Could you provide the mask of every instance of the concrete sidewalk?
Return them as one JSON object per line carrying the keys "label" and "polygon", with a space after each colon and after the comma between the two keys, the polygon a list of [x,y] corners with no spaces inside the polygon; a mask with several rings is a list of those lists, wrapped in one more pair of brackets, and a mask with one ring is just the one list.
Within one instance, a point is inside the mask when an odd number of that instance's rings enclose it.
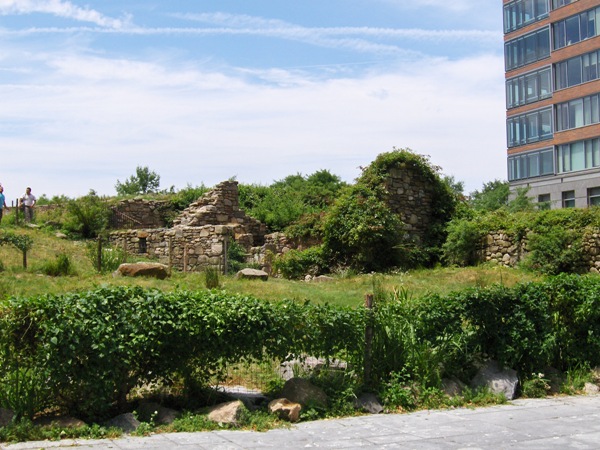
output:
{"label": "concrete sidewalk", "polygon": [[69,447],[79,450],[121,449],[133,450],[140,449],[175,450],[284,448],[288,449],[315,448],[355,449],[362,448],[393,449],[461,449],[465,448],[488,449],[600,449],[600,396],[579,396],[542,399],[516,400],[509,404],[485,408],[426,411],[407,414],[374,415],[300,423],[288,429],[278,429],[260,433],[247,431],[214,431],[210,432],[158,434],[147,437],[127,437],[111,440],[76,440],[29,442],[10,445],[0,444],[1,450],[19,450],[48,449]]}

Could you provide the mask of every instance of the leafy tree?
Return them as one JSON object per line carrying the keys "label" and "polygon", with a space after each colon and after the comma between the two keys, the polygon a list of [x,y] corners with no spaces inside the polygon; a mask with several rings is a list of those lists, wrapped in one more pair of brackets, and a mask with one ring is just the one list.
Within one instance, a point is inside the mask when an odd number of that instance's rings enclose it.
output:
{"label": "leafy tree", "polygon": [[508,206],[508,210],[511,212],[520,212],[533,211],[535,208],[532,198],[527,195],[530,188],[517,188],[515,197],[509,201]]}
{"label": "leafy tree", "polygon": [[[326,170],[320,170],[306,177],[300,174],[290,175],[283,179],[276,181],[271,186],[249,185],[239,184],[240,202],[240,207],[249,215],[265,223],[271,231],[281,231],[300,221],[314,223],[314,217],[319,218],[321,213],[327,209],[334,202],[342,188],[347,185],[340,178]],[[308,220],[302,220],[306,216],[313,216]]]}
{"label": "leafy tree", "polygon": [[363,272],[377,271],[397,265],[401,261],[398,247],[401,242],[403,230],[403,225],[398,216],[392,212],[382,198],[383,192],[370,189],[359,183],[346,190],[342,196],[336,203],[326,220],[324,230],[324,252],[328,260],[333,264],[339,264],[352,267]]}
{"label": "leafy tree", "polygon": [[67,203],[67,218],[64,225],[66,230],[84,238],[92,238],[96,237],[107,228],[111,212],[105,201],[98,197],[95,191],[91,190],[88,195],[72,200]]}
{"label": "leafy tree", "polygon": [[499,209],[508,205],[510,191],[508,182],[496,179],[487,183],[484,183],[481,191],[475,191],[470,194],[472,207],[476,210],[483,211],[493,211]]}
{"label": "leafy tree", "polygon": [[156,172],[152,171],[146,166],[136,166],[136,173],[122,183],[118,179],[115,188],[118,195],[123,196],[128,195],[145,194],[155,192],[157,192],[160,182],[160,177]]}

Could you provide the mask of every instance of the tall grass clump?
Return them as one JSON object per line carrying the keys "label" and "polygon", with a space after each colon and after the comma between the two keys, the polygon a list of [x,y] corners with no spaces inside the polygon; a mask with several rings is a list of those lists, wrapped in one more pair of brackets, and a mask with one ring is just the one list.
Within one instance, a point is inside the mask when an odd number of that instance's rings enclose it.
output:
{"label": "tall grass clump", "polygon": [[75,275],[76,273],[75,267],[73,265],[70,258],[67,254],[62,253],[57,255],[55,259],[50,261],[46,261],[41,267],[41,271],[46,275],[54,277],[63,276]]}
{"label": "tall grass clump", "polygon": [[114,246],[106,246],[98,243],[98,241],[90,241],[86,247],[86,256],[94,268],[101,273],[107,273],[116,271],[120,264],[128,262],[128,253],[122,248]]}

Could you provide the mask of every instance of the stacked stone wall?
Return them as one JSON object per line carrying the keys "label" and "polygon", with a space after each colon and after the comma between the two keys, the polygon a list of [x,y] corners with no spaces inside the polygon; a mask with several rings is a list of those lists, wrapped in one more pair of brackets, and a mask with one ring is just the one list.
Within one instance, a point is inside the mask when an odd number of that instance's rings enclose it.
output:
{"label": "stacked stone wall", "polygon": [[123,249],[130,255],[139,255],[152,258],[177,270],[187,272],[196,272],[208,267],[224,267],[225,261],[226,247],[234,233],[233,227],[218,225],[206,225],[201,227],[185,227],[154,229],[128,230],[113,232],[110,236],[110,244]]}
{"label": "stacked stone wall", "polygon": [[239,199],[238,182],[234,181],[225,181],[216,186],[213,190],[209,192],[194,202],[179,215],[173,222],[174,227],[183,226],[195,227],[209,225],[223,225],[234,226],[238,225],[242,227],[246,236],[245,241],[249,241],[248,236],[252,236],[251,246],[263,245],[266,232],[266,226],[257,220],[247,216],[243,211],[239,209]]}
{"label": "stacked stone wall", "polygon": [[503,231],[497,231],[485,236],[482,248],[482,260],[488,262],[493,262],[508,267],[514,267],[524,258],[528,251],[528,241],[526,238],[519,241]]}
{"label": "stacked stone wall", "polygon": [[[492,262],[508,267],[514,267],[526,257],[529,251],[528,246],[529,238],[526,236],[519,240],[502,231],[497,231],[489,234],[485,237],[482,244],[481,261]],[[600,274],[600,229],[587,229],[582,236],[582,252],[581,257],[589,272]]]}
{"label": "stacked stone wall", "polygon": [[111,226],[116,229],[127,228],[143,229],[150,228],[160,228],[165,226],[165,221],[164,219],[165,213],[168,208],[168,203],[164,201],[155,201],[136,198],[121,201],[112,209]]}
{"label": "stacked stone wall", "polygon": [[386,182],[386,188],[389,194],[387,201],[388,205],[393,212],[398,215],[405,225],[406,232],[413,238],[417,240],[422,240],[427,233],[431,225],[432,215],[433,192],[431,183],[421,175],[418,171],[394,168],[390,172]]}

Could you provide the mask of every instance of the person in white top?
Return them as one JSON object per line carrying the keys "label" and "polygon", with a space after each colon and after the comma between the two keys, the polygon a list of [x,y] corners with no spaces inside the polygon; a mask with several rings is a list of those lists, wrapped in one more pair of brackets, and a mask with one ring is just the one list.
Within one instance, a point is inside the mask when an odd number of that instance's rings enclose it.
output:
{"label": "person in white top", "polygon": [[33,219],[33,208],[36,202],[36,198],[31,192],[31,188],[27,186],[25,194],[21,197],[20,202],[21,206],[23,207],[24,215],[25,222],[31,222]]}

